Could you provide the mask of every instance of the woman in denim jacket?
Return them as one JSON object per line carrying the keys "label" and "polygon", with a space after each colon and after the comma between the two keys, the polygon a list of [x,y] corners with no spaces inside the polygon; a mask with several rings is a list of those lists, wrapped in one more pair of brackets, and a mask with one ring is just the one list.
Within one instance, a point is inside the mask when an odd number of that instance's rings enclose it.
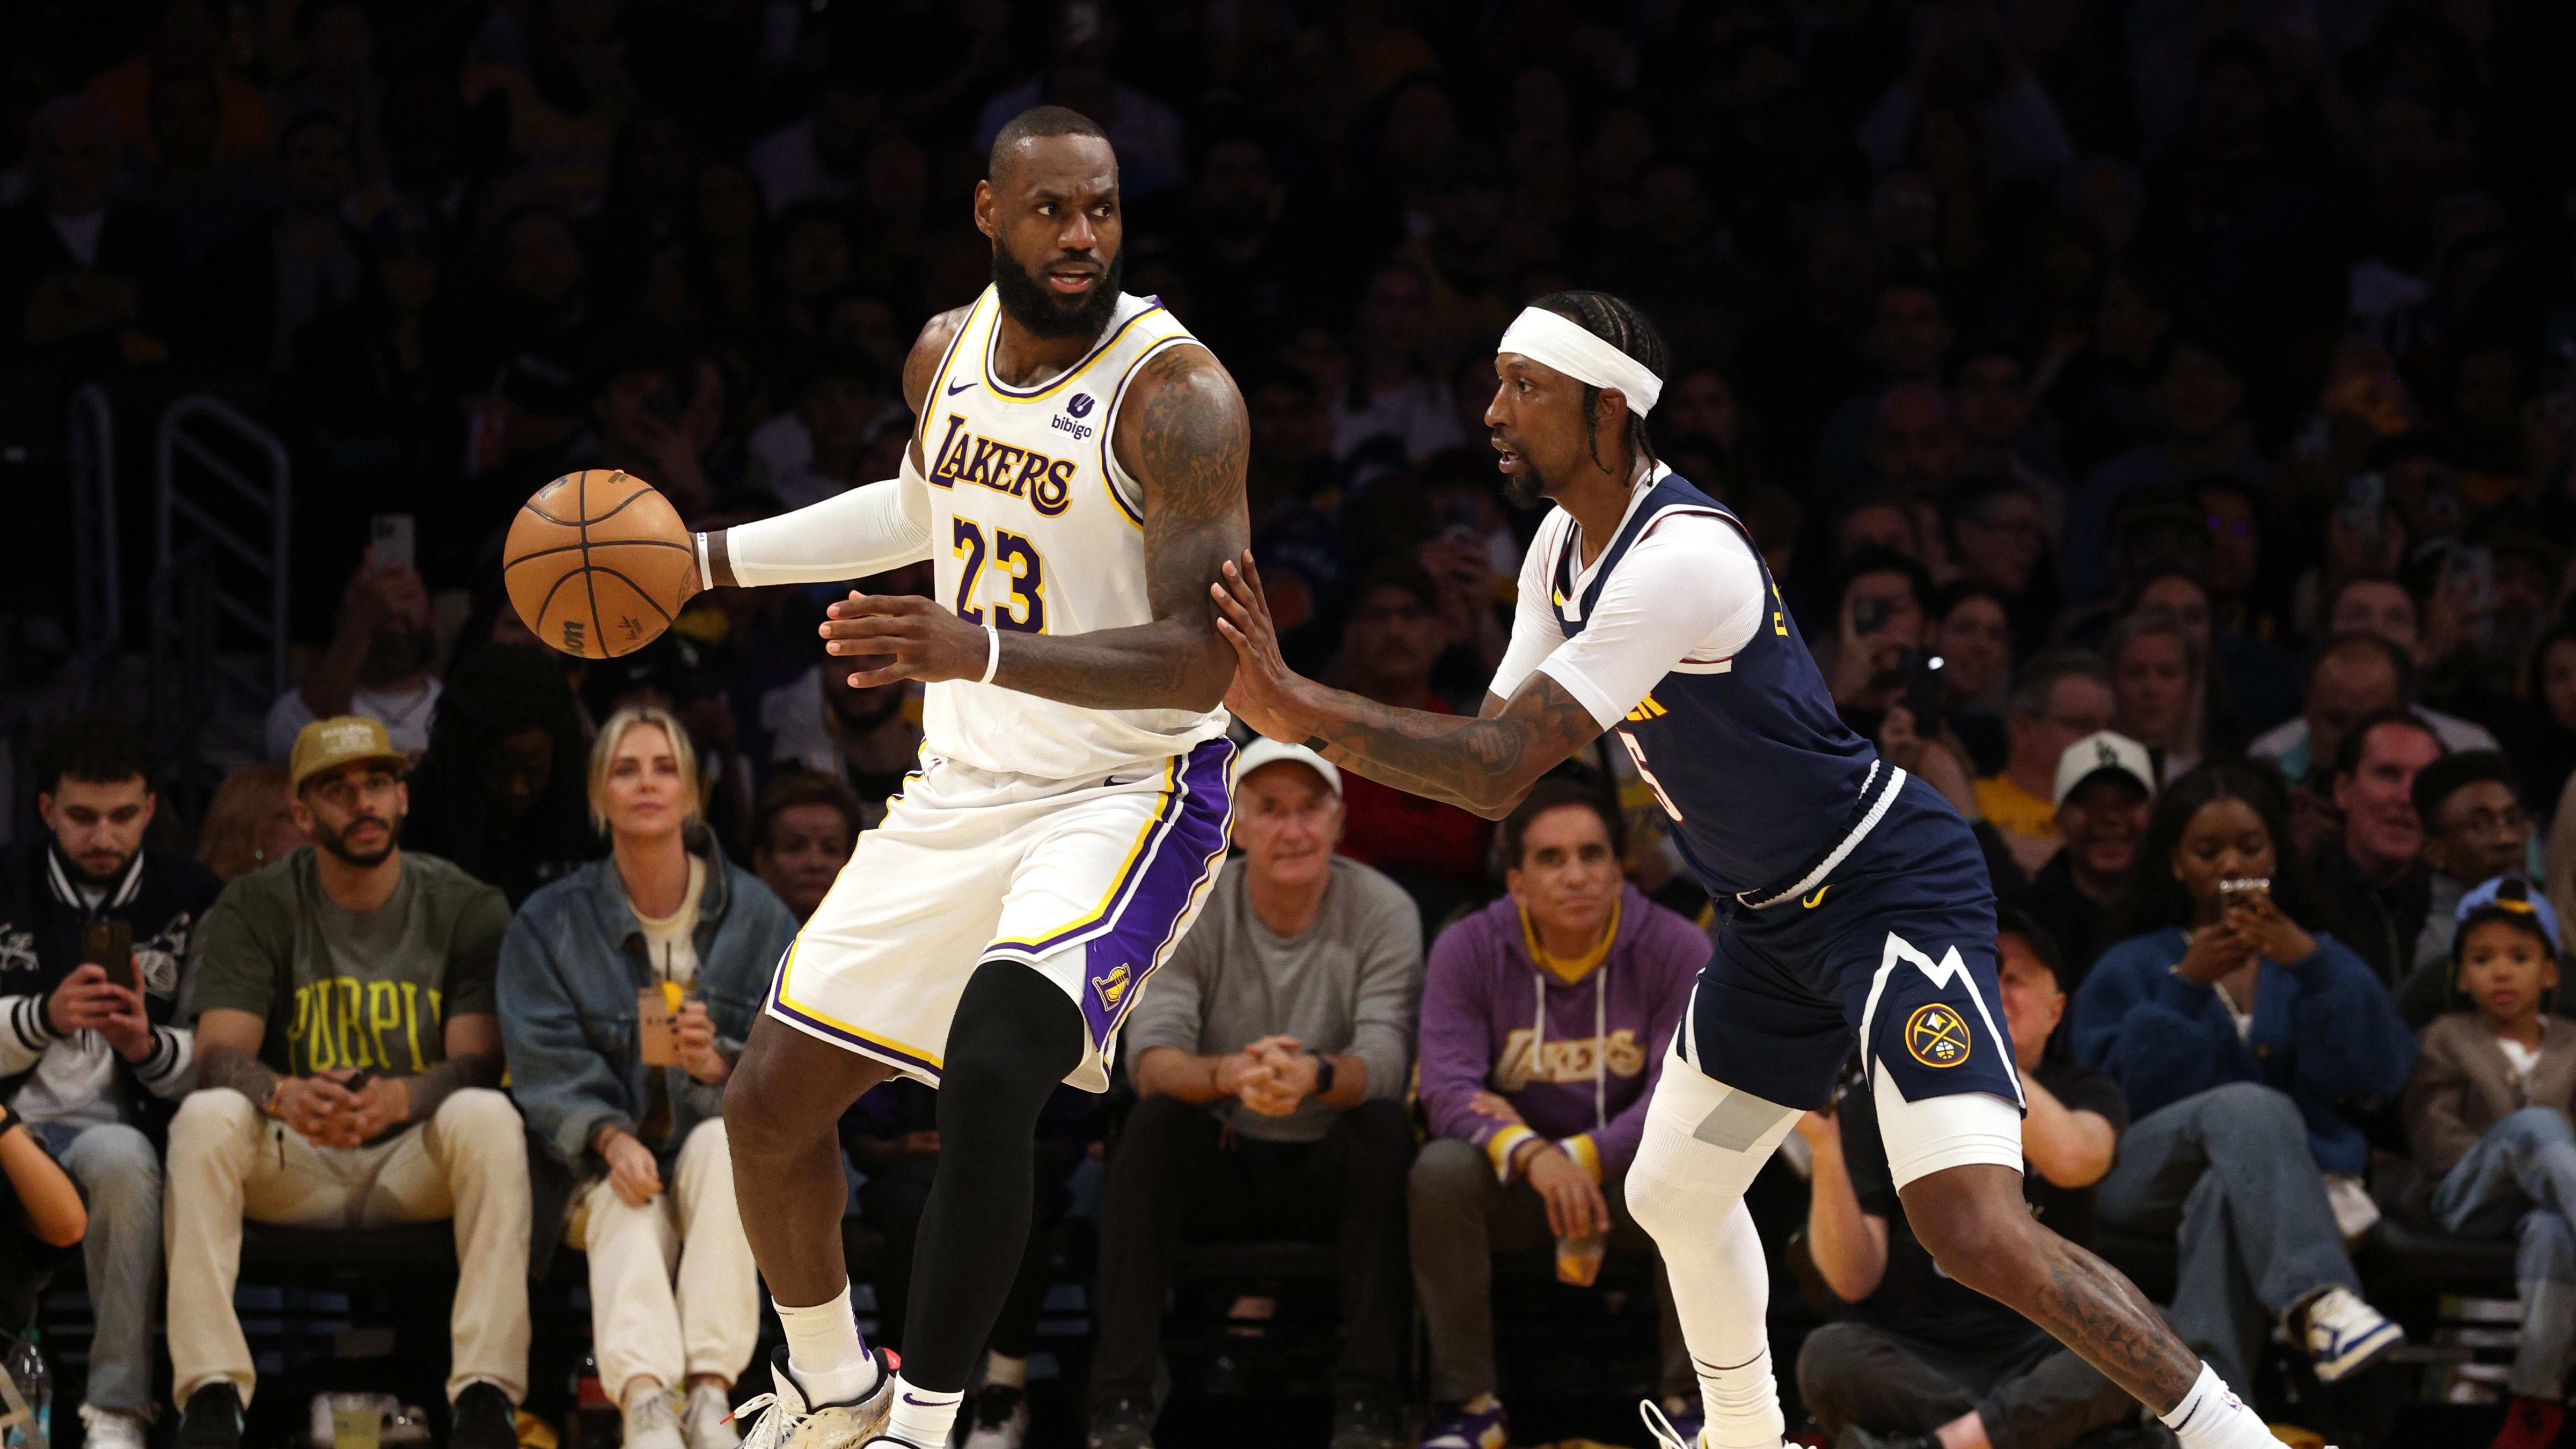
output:
{"label": "woman in denim jacket", "polygon": [[574,1194],[566,1241],[587,1250],[596,1352],[603,1382],[620,1399],[629,1449],[732,1449],[728,1389],[755,1349],[758,1277],[738,1214],[721,1110],[723,1086],[796,921],[766,885],[724,859],[699,824],[698,771],[686,733],[665,710],[621,709],[603,728],[590,757],[591,812],[611,839],[612,854],[534,892],[511,925],[501,950],[499,1000],[512,1089],[530,1126],[583,1182]]}

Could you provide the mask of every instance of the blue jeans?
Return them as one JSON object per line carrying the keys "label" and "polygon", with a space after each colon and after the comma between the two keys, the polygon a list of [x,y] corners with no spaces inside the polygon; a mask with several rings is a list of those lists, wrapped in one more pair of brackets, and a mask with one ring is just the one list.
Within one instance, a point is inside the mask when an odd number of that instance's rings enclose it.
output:
{"label": "blue jeans", "polygon": [[2287,1095],[2258,1083],[2225,1084],[2166,1107],[2132,1124],[2120,1142],[2118,1161],[2100,1185],[2098,1203],[2103,1220],[2127,1232],[2178,1239],[2177,1285],[2167,1318],[2179,1334],[2240,1397],[2253,1397],[2247,1349],[2269,1325],[2324,1289],[2360,1287],[2315,1163],[2299,1109]]}
{"label": "blue jeans", "polygon": [[2553,1108],[2534,1106],[2501,1118],[2438,1183],[2432,1203],[2436,1219],[2446,1231],[2469,1238],[2518,1237],[2517,1279],[2523,1305],[2523,1321],[2511,1384],[2515,1394],[2557,1401],[2576,1346],[2576,1192],[2576,1135],[2566,1115]]}
{"label": "blue jeans", "polygon": [[89,1356],[86,1403],[96,1409],[147,1417],[155,1406],[151,1385],[153,1309],[161,1294],[163,1174],[159,1155],[144,1133],[129,1126],[50,1123],[41,1126],[46,1145],[85,1192],[89,1226],[83,1244],[88,1290],[96,1322]]}

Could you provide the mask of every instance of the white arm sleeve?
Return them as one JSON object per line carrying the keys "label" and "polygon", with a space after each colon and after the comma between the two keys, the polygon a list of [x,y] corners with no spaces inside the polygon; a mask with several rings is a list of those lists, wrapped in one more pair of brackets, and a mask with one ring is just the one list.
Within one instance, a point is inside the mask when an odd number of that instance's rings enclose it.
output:
{"label": "white arm sleeve", "polygon": [[930,510],[925,482],[907,453],[900,477],[862,486],[799,510],[722,531],[720,544],[703,532],[695,536],[701,580],[717,582],[709,555],[720,546],[734,584],[745,587],[850,581],[930,557]]}
{"label": "white arm sleeve", "polygon": [[1549,568],[1564,535],[1561,512],[1545,521],[1526,552],[1519,575],[1513,622],[1509,642],[1488,690],[1496,698],[1507,701],[1548,656],[1564,642],[1564,636],[1551,607]]}
{"label": "white arm sleeve", "polygon": [[1580,633],[1547,656],[1539,666],[1587,708],[1605,730],[1617,724],[1659,681],[1679,664],[1719,665],[1747,645],[1771,608],[1761,566],[1744,534],[1720,517],[1706,514],[1679,514],[1657,520],[1628,551],[1606,583]]}

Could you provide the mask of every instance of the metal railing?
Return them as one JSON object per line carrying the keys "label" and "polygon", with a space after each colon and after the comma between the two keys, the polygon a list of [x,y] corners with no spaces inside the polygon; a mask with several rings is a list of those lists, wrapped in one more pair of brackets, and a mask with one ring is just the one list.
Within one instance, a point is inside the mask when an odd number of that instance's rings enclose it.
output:
{"label": "metal railing", "polygon": [[150,592],[151,724],[165,761],[203,761],[206,727],[219,719],[256,725],[286,685],[289,552],[292,501],[291,464],[284,444],[264,426],[217,398],[195,393],[175,400],[162,415],[156,431],[155,569]]}
{"label": "metal railing", "polygon": [[93,382],[74,393],[69,409],[67,456],[72,494],[75,610],[71,684],[77,707],[102,708],[113,687],[123,630],[120,543],[113,408],[106,390]]}

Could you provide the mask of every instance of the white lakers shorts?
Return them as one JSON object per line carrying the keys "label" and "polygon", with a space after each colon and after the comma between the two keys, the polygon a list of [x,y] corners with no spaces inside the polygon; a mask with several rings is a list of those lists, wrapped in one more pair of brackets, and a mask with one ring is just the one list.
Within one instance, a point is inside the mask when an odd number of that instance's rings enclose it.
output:
{"label": "white lakers shorts", "polygon": [[934,758],[908,780],[882,824],[861,834],[852,856],[779,965],[767,1003],[768,1014],[800,1031],[892,1065],[902,1073],[936,1087],[954,1010],[972,973],[987,959],[1017,960],[1038,971],[1072,998],[1088,1024],[1089,1050],[1067,1083],[1104,1092],[1118,1026],[1201,909],[1226,847],[1230,822],[1229,772],[1235,746],[1218,736],[1156,767],[1099,780],[1068,782],[983,772]]}

